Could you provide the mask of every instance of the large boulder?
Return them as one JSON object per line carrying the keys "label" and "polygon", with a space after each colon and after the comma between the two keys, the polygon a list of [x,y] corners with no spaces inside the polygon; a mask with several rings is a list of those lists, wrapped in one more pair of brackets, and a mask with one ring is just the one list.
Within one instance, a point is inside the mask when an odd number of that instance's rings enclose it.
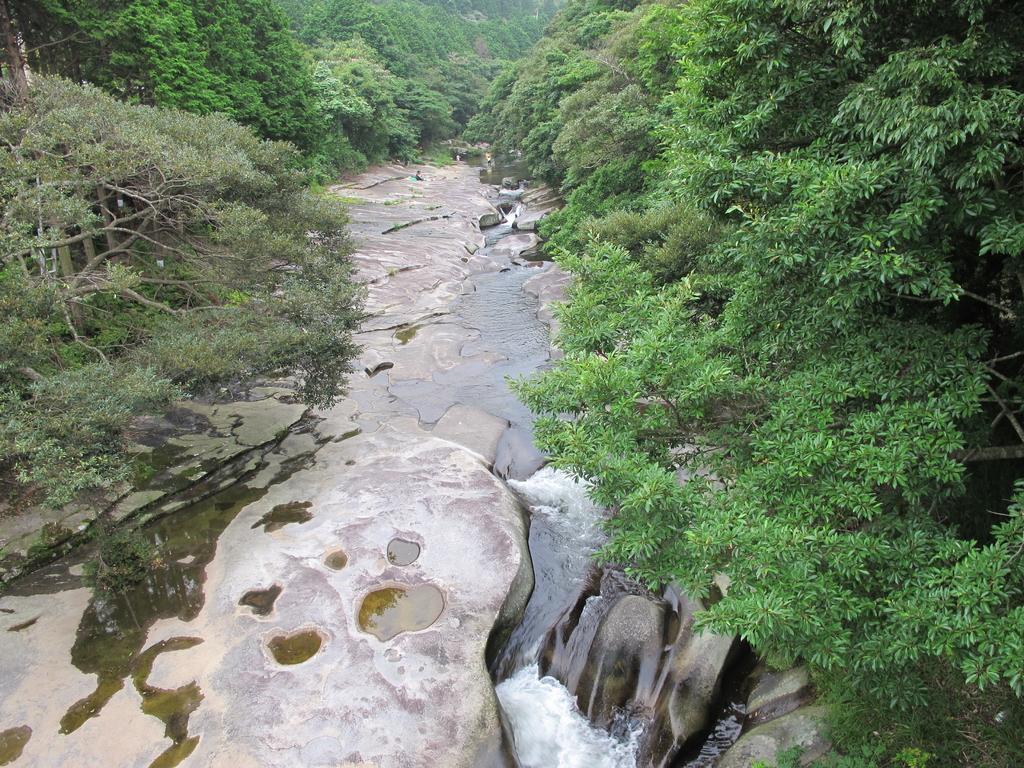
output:
{"label": "large boulder", "polygon": [[745,724],[748,727],[780,717],[813,700],[813,690],[806,667],[798,666],[780,671],[769,671],[762,668],[755,670],[753,677],[756,681],[747,701],[747,716]]}
{"label": "large boulder", "polygon": [[646,596],[627,594],[615,600],[601,621],[575,691],[581,711],[600,727],[610,727],[615,710],[636,699],[639,692],[653,687],[663,644],[665,607],[662,602]]}
{"label": "large boulder", "polygon": [[666,594],[672,618],[678,629],[664,662],[656,695],[647,704],[654,714],[642,746],[640,764],[664,768],[671,765],[678,753],[695,742],[711,725],[712,714],[718,705],[723,681],[736,655],[739,644],[736,636],[707,632],[694,632],[696,614],[703,609],[703,604],[670,587]]}
{"label": "large boulder", "polygon": [[494,463],[496,452],[501,436],[509,428],[509,422],[505,419],[495,416],[480,408],[464,405],[452,405],[432,429],[432,434],[460,445],[476,453],[489,464]]}
{"label": "large boulder", "polygon": [[[443,766],[462,768],[503,764],[501,725],[496,698],[485,664],[485,649],[491,633],[506,634],[524,609],[533,585],[525,521],[517,501],[477,457],[449,443],[384,431],[324,447],[315,468],[294,477],[240,516],[220,540],[223,552],[246,550],[246,556],[218,558],[210,567],[207,590],[215,598],[186,632],[205,638],[194,652],[208,663],[197,680],[208,699],[193,716],[194,731],[203,735],[194,758],[199,765],[236,765],[243,756],[264,766],[371,764],[380,768]],[[251,520],[297,492],[311,503],[312,521],[253,538]],[[270,638],[300,629],[312,629],[324,637],[320,651],[303,664],[282,667],[267,651]],[[416,587],[441,597],[437,617],[411,598],[394,609],[412,629],[382,639],[366,629],[379,609],[382,625],[395,589],[412,591]],[[237,610],[237,599],[249,590],[275,582],[284,588],[268,620]],[[397,538],[417,543],[420,553],[411,565],[396,565],[387,556],[389,542]],[[342,571],[325,567],[324,557],[341,548],[348,559]],[[189,670],[187,651],[175,654],[175,670]]]}
{"label": "large boulder", "polygon": [[756,727],[743,734],[732,747],[728,749],[717,764],[717,768],[750,768],[759,762],[771,765],[775,763],[780,753],[793,748],[801,749],[800,765],[807,766],[828,752],[830,745],[824,734],[826,708],[822,706],[806,706]]}
{"label": "large boulder", "polygon": [[513,427],[504,431],[498,442],[494,462],[494,472],[503,479],[526,480],[545,465],[547,461],[545,455],[536,448],[529,431],[520,427]]}
{"label": "large boulder", "polygon": [[599,579],[585,581],[573,605],[547,635],[542,654],[544,672],[558,679],[575,695],[580,710],[600,727],[621,728],[623,713],[629,720],[645,722],[636,764],[642,768],[666,768],[674,763],[680,752],[696,743],[711,725],[712,715],[719,705],[723,681],[732,668],[740,644],[736,636],[694,631],[695,617],[704,606],[670,586],[661,600],[617,571],[607,568]]}
{"label": "large boulder", "polygon": [[478,219],[478,224],[480,228],[495,226],[503,221],[503,215],[499,212],[495,210],[480,215]]}

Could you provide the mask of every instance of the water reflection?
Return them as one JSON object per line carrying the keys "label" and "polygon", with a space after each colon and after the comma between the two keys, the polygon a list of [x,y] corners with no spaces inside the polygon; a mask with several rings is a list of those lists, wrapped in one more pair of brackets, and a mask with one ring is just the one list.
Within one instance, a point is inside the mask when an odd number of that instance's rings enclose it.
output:
{"label": "water reflection", "polygon": [[97,687],[91,694],[72,705],[61,720],[61,733],[71,733],[100,712],[109,699],[121,689],[143,647],[150,626],[158,619],[176,617],[187,622],[197,615],[204,602],[203,585],[206,567],[215,554],[217,539],[231,520],[246,506],[264,495],[266,490],[237,485],[141,529],[161,555],[143,582],[123,592],[95,595],[82,617],[71,652],[72,662],[82,673],[98,675]]}

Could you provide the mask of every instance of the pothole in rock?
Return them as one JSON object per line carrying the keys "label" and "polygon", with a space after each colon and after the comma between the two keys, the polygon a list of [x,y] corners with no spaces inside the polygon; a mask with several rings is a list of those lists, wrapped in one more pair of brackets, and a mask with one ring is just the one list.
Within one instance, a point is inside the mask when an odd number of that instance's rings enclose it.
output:
{"label": "pothole in rock", "polygon": [[291,502],[277,505],[264,515],[251,526],[254,529],[262,525],[265,532],[272,532],[278,530],[291,523],[305,523],[312,519],[313,515],[309,510],[313,502],[306,501],[304,502]]}
{"label": "pothole in rock", "polygon": [[399,343],[401,345],[405,345],[411,341],[417,334],[420,329],[420,325],[410,325],[408,326],[404,326],[395,332],[394,337]]}
{"label": "pothole in rock", "polygon": [[250,607],[255,615],[266,616],[272,611],[275,603],[282,591],[282,586],[275,584],[270,587],[265,589],[255,589],[247,591],[239,600],[239,605]]}
{"label": "pothole in rock", "polygon": [[32,729],[27,726],[19,726],[0,731],[0,766],[10,764],[19,758],[32,733]]}
{"label": "pothole in rock", "polygon": [[283,665],[295,665],[305,662],[317,653],[323,644],[323,638],[318,631],[310,629],[300,631],[286,635],[280,635],[273,638],[266,645],[276,661]]}
{"label": "pothole in rock", "polygon": [[422,549],[418,543],[401,538],[394,538],[389,543],[387,549],[387,558],[391,564],[399,566],[408,566],[417,560]]}
{"label": "pothole in rock", "polygon": [[428,628],[440,617],[445,605],[443,592],[432,584],[409,586],[390,586],[375,590],[365,596],[358,612],[359,628],[385,642],[401,633],[418,631]]}
{"label": "pothole in rock", "polygon": [[341,570],[348,564],[348,558],[344,550],[338,549],[327,554],[324,559],[324,564],[328,567],[334,570]]}

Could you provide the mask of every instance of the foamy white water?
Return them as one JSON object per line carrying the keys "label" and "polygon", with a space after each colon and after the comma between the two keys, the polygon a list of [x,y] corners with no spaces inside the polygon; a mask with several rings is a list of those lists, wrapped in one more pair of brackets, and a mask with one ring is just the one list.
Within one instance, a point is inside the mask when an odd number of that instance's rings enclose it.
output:
{"label": "foamy white water", "polygon": [[538,666],[534,664],[522,669],[495,688],[512,731],[517,755],[524,768],[636,768],[637,733],[632,733],[628,742],[620,742],[603,730],[595,727],[579,712],[572,696],[558,681],[550,677],[539,678]]}
{"label": "foamy white water", "polygon": [[586,544],[593,545],[601,536],[599,524],[603,517],[603,510],[588,497],[589,484],[585,481],[575,479],[566,472],[548,466],[543,468],[524,481],[509,480],[508,484],[537,512],[549,517],[561,527],[573,529],[576,538],[582,538]]}
{"label": "foamy white water", "polygon": [[537,650],[543,634],[574,599],[575,587],[590,565],[592,552],[605,540],[600,526],[604,511],[587,496],[588,484],[554,468],[545,467],[524,481],[509,480],[509,484],[533,510],[535,528],[530,535],[538,584],[525,616],[506,648],[514,673],[495,688],[512,733],[517,755],[523,768],[635,768],[638,733],[633,733],[628,741],[621,742],[602,729],[594,727],[578,709],[573,695],[554,677],[539,677]]}
{"label": "foamy white water", "polygon": [[524,207],[522,204],[517,204],[512,208],[511,208],[505,216],[504,223],[511,225],[515,223],[515,222],[521,214]]}

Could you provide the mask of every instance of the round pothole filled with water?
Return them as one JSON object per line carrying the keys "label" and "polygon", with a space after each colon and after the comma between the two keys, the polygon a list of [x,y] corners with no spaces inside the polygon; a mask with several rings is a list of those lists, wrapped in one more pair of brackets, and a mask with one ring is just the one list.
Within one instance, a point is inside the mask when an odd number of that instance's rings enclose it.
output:
{"label": "round pothole filled with water", "polygon": [[267,646],[275,660],[281,665],[295,665],[305,662],[317,653],[323,644],[323,638],[319,632],[313,629],[300,631],[286,635],[280,635],[273,638],[268,642]]}
{"label": "round pothole filled with water", "polygon": [[344,550],[338,549],[327,554],[324,559],[324,564],[328,567],[334,570],[341,570],[348,564],[348,558]]}
{"label": "round pothole filled with water", "polygon": [[417,560],[421,552],[421,548],[419,544],[415,542],[400,538],[394,538],[389,543],[387,549],[387,558],[391,564],[401,566],[406,566],[411,564]]}
{"label": "round pothole filled with water", "polygon": [[430,584],[403,586],[394,585],[372,591],[364,597],[358,613],[359,628],[383,641],[389,640],[401,633],[423,630],[431,626],[440,617],[445,605],[444,596],[440,589]]}

